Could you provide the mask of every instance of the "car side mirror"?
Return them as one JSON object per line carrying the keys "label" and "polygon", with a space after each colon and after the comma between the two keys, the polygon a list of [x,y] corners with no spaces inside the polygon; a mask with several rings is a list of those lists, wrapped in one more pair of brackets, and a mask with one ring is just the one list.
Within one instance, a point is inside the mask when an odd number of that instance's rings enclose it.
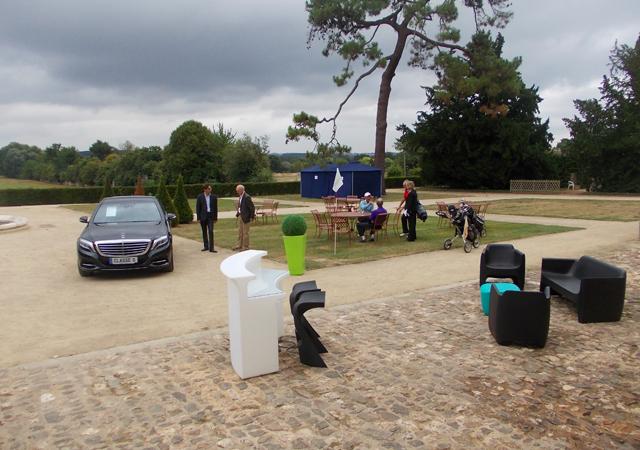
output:
{"label": "car side mirror", "polygon": [[88,223],[88,216],[81,216],[79,219],[80,222],[83,223]]}
{"label": "car side mirror", "polygon": [[176,219],[176,215],[172,213],[167,213],[167,220],[172,221]]}

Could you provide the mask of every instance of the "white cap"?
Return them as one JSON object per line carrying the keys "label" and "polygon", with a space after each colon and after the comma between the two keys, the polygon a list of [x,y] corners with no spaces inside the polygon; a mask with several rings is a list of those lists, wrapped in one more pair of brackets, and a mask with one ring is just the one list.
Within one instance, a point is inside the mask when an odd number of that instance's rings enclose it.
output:
{"label": "white cap", "polygon": [[371,196],[371,193],[369,192],[365,192],[364,197]]}

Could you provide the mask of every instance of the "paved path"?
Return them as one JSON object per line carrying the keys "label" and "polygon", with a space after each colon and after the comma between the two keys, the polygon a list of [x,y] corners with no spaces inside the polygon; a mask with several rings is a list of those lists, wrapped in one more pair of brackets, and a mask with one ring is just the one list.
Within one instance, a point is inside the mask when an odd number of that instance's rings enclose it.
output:
{"label": "paved path", "polygon": [[[96,448],[157,449],[361,449],[553,449],[640,448],[640,360],[637,349],[640,338],[640,243],[636,242],[630,248],[606,254],[606,258],[628,270],[627,303],[620,323],[578,324],[575,308],[558,299],[552,300],[549,336],[545,349],[498,346],[493,340],[479,304],[477,285],[472,282],[448,288],[416,291],[369,302],[310,311],[307,315],[329,351],[324,357],[328,369],[312,368],[299,364],[290,320],[286,320],[286,335],[281,344],[279,373],[241,381],[231,369],[225,328],[4,369],[0,369],[0,449]],[[535,288],[538,274],[530,271],[529,286]]]}
{"label": "paved path", "polygon": [[[82,279],[76,273],[75,241],[83,226],[78,221],[79,213],[55,206],[0,208],[0,214],[21,215],[29,219],[29,228],[0,235],[0,277],[3,281],[0,300],[0,367],[167,337],[224,326],[227,321],[225,281],[217,266],[230,252],[222,250],[219,254],[202,254],[199,242],[175,238],[176,270],[171,274],[117,276]],[[400,293],[472,280],[477,277],[480,251],[465,254],[458,248],[451,251],[426,253],[311,271],[286,283],[287,288],[296,282],[313,278],[328,291],[328,307],[390,296]],[[585,230],[518,240],[515,244],[526,253],[529,269],[538,269],[542,256],[576,257],[585,254],[597,254],[626,246],[628,242],[638,238],[638,222],[606,222],[506,216],[489,216],[489,220],[502,220],[582,226]]]}

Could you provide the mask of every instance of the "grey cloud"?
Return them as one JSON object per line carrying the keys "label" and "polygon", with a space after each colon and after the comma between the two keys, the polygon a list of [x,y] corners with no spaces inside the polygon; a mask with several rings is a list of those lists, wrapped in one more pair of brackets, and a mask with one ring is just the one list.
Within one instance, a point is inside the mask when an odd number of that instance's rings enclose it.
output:
{"label": "grey cloud", "polygon": [[[0,0],[0,104],[5,115],[0,126],[0,143],[18,139],[32,143],[29,130],[41,124],[38,139],[47,144],[60,139],[55,134],[64,132],[51,109],[41,105],[56,104],[71,110],[64,129],[65,136],[89,144],[97,138],[89,115],[98,114],[102,140],[109,139],[108,130],[112,127],[116,143],[128,138],[140,145],[161,143],[179,121],[194,118],[210,125],[218,121],[234,120],[234,127],[241,131],[243,116],[254,122],[245,126],[258,136],[261,129],[275,133],[274,123],[283,128],[293,112],[302,109],[314,113],[332,113],[347,89],[336,89],[330,78],[342,67],[339,58],[323,58],[320,53],[321,43],[306,49],[307,26],[304,2],[297,0],[186,0],[182,2],[150,0]],[[513,2],[514,18],[505,30],[505,57],[523,56],[522,74],[524,81],[554,95],[542,109],[543,118],[549,117],[556,137],[563,132],[562,118],[572,114],[572,98],[563,98],[563,93],[589,93],[582,88],[607,72],[607,57],[616,37],[631,36],[625,43],[634,43],[640,21],[640,3],[636,0],[561,0],[517,0]],[[343,142],[355,149],[372,147],[375,122],[375,105],[379,75],[365,84],[346,107],[340,130]],[[424,109],[424,94],[416,85],[432,83],[432,74],[402,66],[394,81],[389,114],[389,136],[400,122],[414,123],[416,111]],[[22,108],[8,107],[21,103],[39,119],[27,124]],[[468,35],[471,27],[464,25],[463,32]]]}
{"label": "grey cloud", "polygon": [[301,89],[313,89],[317,72],[327,77],[336,70],[336,65],[311,55],[306,48],[306,17],[303,4],[295,1],[266,2],[218,2],[193,0],[186,2],[83,2],[15,2],[9,14],[0,16],[0,39],[4,44],[2,54],[19,51],[28,63],[46,67],[53,82],[71,89],[78,86],[112,89],[128,94],[140,90],[147,94],[155,90],[194,99],[214,100],[221,97],[250,98],[272,88],[291,86]]}

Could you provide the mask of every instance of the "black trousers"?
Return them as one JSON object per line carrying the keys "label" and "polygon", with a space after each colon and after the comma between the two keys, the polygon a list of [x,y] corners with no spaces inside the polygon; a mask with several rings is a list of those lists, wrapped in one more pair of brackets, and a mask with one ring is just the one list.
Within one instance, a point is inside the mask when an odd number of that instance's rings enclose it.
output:
{"label": "black trousers", "polygon": [[408,241],[412,241],[416,240],[416,223],[417,215],[414,211],[414,213],[409,213],[409,216],[407,217],[408,233],[407,239]]}
{"label": "black trousers", "polygon": [[359,236],[364,236],[366,230],[368,229],[372,229],[373,227],[373,223],[369,221],[359,221],[356,225],[357,231]]}
{"label": "black trousers", "polygon": [[204,249],[213,250],[214,248],[214,244],[213,229],[214,225],[213,220],[213,216],[206,215],[205,218],[200,220],[200,223],[202,230]]}

